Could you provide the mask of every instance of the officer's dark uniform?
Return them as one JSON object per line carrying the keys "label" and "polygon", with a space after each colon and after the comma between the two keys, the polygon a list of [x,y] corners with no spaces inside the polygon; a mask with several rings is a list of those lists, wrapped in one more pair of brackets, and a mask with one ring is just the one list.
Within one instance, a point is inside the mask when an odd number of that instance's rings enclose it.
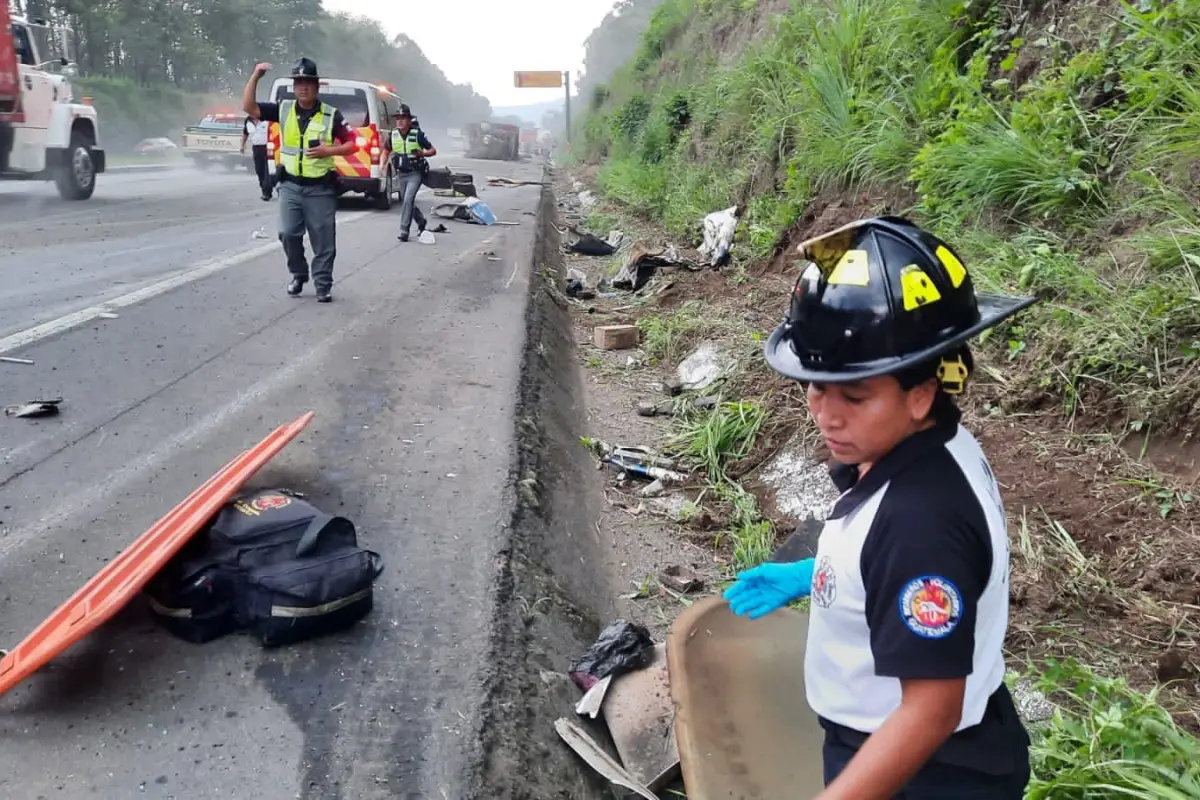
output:
{"label": "officer's dark uniform", "polygon": [[[1009,538],[998,486],[976,439],[962,426],[951,395],[962,391],[972,363],[965,342],[1033,302],[1029,299],[976,296],[962,263],[945,244],[902,219],[880,218],[854,224],[800,246],[810,261],[795,286],[788,320],[772,332],[765,350],[770,367],[784,376],[819,387],[893,374],[905,390],[937,377],[941,385],[932,409],[933,425],[903,439],[860,476],[857,465],[837,465],[831,474],[841,493],[826,521],[814,560],[764,566],[766,573],[798,574],[794,596],[812,596],[805,668],[806,695],[826,732],[824,752],[826,784],[838,776],[865,741],[901,706],[901,680],[966,679],[962,716],[956,730],[897,797],[1020,800],[1029,777],[1029,740],[1004,683],[1004,646],[1009,604]],[[754,594],[755,569],[743,577],[747,590],[730,589],[731,604],[762,613],[787,601],[748,604],[738,594]]]}
{"label": "officer's dark uniform", "polygon": [[[337,174],[333,158],[312,159],[305,152],[316,144],[355,143],[356,135],[347,125],[341,112],[318,99],[315,105],[305,110],[294,100],[277,103],[258,103],[259,119],[280,123],[280,163],[276,178],[280,201],[280,238],[285,251],[292,280],[288,287],[288,294],[298,297],[309,278],[309,267],[305,255],[303,237],[307,230],[314,251],[311,272],[319,302],[328,302],[331,298],[336,241]],[[303,58],[297,61],[290,72],[293,80],[319,80],[319,70],[311,59]]]}

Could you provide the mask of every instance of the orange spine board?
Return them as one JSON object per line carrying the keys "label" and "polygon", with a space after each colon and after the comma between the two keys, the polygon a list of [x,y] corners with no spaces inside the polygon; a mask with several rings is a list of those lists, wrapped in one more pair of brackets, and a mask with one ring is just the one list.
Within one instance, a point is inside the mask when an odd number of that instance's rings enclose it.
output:
{"label": "orange spine board", "polygon": [[107,621],[140,592],[154,575],[236,494],[247,481],[300,433],[316,415],[310,411],[290,423],[278,428],[252,449],[244,452],[228,464],[153,525],[100,571],[0,661],[0,695],[4,694],[75,643]]}

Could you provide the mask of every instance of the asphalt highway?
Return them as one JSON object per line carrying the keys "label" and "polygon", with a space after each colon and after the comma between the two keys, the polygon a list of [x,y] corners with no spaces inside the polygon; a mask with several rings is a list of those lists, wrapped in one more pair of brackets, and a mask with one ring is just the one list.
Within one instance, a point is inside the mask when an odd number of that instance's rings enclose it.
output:
{"label": "asphalt highway", "polygon": [[[0,363],[0,406],[61,396],[62,414],[37,420],[0,416],[0,648],[12,647],[120,550],[229,460],[284,422],[312,409],[317,418],[254,482],[299,490],[320,506],[354,520],[362,544],[382,554],[386,565],[370,618],[341,635],[274,651],[238,635],[204,645],[182,643],[154,626],[140,602],[0,700],[0,796],[7,798],[461,798],[461,778],[475,752],[496,559],[501,542],[538,187],[488,188],[486,175],[540,180],[538,165],[441,159],[474,173],[481,195],[507,227],[447,222],[435,245],[397,242],[399,207],[382,213],[349,196],[341,203],[333,304],[317,305],[310,284],[299,300],[284,295],[287,272],[275,234],[277,202],[261,202],[252,175],[174,170],[102,174],[92,201],[63,203],[48,184],[0,183],[0,355],[33,360],[34,365]],[[425,189],[418,200],[426,213],[435,198]]]}

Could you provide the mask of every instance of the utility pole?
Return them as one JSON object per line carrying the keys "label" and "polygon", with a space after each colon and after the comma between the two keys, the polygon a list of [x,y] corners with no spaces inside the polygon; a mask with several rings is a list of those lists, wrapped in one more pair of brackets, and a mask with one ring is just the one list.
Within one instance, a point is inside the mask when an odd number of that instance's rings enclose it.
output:
{"label": "utility pole", "polygon": [[566,133],[568,143],[570,143],[572,135],[571,114],[571,91],[570,70],[563,72],[564,77],[565,97],[565,111]]}

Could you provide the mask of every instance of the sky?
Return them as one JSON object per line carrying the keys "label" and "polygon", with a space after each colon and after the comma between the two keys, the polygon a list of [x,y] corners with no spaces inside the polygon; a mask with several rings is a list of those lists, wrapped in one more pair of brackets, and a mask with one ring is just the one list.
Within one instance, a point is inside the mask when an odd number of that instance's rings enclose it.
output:
{"label": "sky", "polygon": [[573,83],[582,68],[584,42],[614,5],[614,0],[442,0],[436,3],[387,2],[355,0],[324,0],[324,6],[331,12],[346,12],[379,20],[389,38],[401,32],[412,38],[453,83],[471,83],[477,92],[487,97],[494,108],[551,101],[563,95],[562,90],[514,88],[513,72],[520,70],[571,70]]}

